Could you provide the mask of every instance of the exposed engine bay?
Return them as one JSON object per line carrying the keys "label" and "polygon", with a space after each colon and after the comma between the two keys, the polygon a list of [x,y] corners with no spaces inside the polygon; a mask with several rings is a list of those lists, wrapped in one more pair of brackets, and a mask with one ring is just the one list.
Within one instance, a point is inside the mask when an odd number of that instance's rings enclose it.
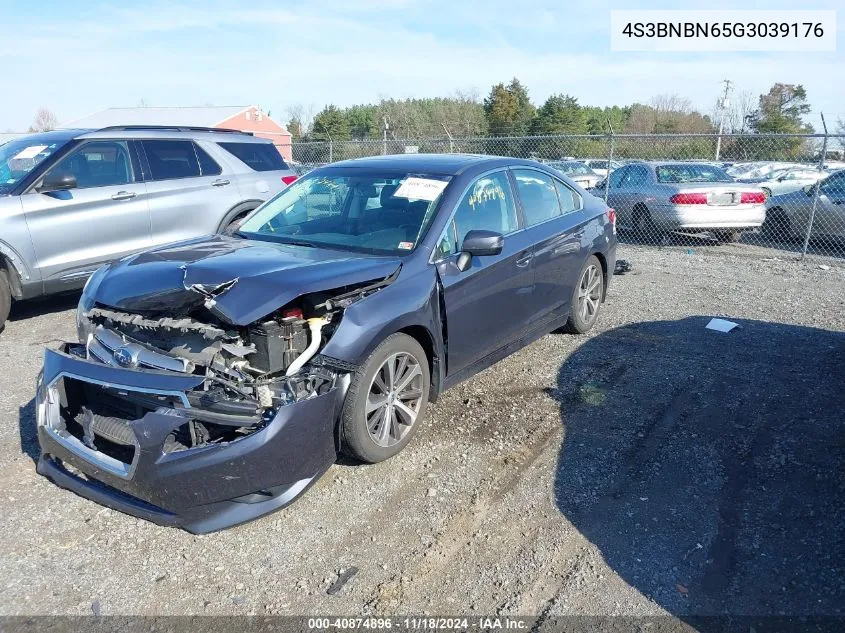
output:
{"label": "exposed engine bay", "polygon": [[[245,328],[227,324],[205,306],[198,306],[189,313],[177,316],[155,313],[134,313],[96,305],[79,317],[85,321],[80,331],[86,358],[117,367],[185,373],[204,377],[202,385],[186,394],[190,407],[184,411],[187,422],[175,430],[165,446],[167,452],[232,441],[255,432],[268,424],[280,407],[328,393],[351,367],[319,354],[342,318],[345,308],[390,284],[398,276],[398,271],[384,279],[302,296]],[[155,397],[140,398],[131,394],[116,395],[112,389],[86,386],[86,393],[70,400],[89,403],[67,413],[68,419],[77,420],[86,442],[104,441],[118,445],[131,440],[131,433],[118,433],[121,426],[115,420],[129,421],[156,407]],[[167,402],[168,406],[179,412],[179,403]]]}

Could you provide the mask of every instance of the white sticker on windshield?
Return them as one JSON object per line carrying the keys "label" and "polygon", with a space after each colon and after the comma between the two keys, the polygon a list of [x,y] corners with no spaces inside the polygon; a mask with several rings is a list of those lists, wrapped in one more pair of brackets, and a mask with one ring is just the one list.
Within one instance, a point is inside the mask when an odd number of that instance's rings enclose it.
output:
{"label": "white sticker on windshield", "polygon": [[30,146],[26,148],[13,157],[13,159],[30,159],[35,157],[42,151],[48,147],[45,145],[38,145],[34,146]]}
{"label": "white sticker on windshield", "polygon": [[445,181],[414,177],[409,177],[403,181],[393,195],[395,197],[407,198],[411,199],[431,201],[435,200],[449,183]]}

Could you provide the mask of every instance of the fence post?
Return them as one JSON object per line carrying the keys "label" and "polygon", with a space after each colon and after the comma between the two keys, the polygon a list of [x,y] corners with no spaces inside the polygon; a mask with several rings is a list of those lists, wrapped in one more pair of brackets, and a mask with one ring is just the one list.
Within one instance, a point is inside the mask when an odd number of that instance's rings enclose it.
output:
{"label": "fence post", "polygon": [[615,137],[612,125],[608,122],[610,129],[610,141],[607,168],[607,173],[605,178],[604,197],[605,206],[607,205],[609,189],[610,187],[610,180],[609,180],[612,170],[611,164],[613,160],[614,153]]}
{"label": "fence post", "polygon": [[[813,202],[803,245],[801,259],[803,260],[806,256],[815,215],[818,203],[819,194],[821,179],[814,184],[814,191]],[[823,171],[826,157],[828,138],[828,132],[823,113],[820,113],[825,135],[823,139],[823,143],[821,155],[819,163],[819,172]]]}
{"label": "fence post", "polygon": [[333,143],[330,139],[329,142],[329,161],[327,162],[332,163],[333,161]]}

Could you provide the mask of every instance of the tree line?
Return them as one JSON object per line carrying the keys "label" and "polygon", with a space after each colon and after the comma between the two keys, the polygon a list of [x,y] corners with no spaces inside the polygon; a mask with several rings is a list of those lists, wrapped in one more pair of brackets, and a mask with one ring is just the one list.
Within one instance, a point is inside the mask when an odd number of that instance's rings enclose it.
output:
{"label": "tree line", "polygon": [[812,127],[802,119],[810,110],[804,86],[778,83],[754,102],[747,92],[741,93],[730,108],[703,113],[695,109],[689,100],[674,94],[657,95],[648,104],[638,103],[600,107],[582,105],[575,96],[563,93],[550,95],[542,104],[532,103],[527,86],[514,77],[510,82],[495,84],[482,100],[474,92],[460,92],[448,97],[393,99],[383,98],[377,103],[340,107],[330,104],[315,114],[302,106],[290,108],[287,126],[295,141],[324,141],[425,139],[455,137],[573,135],[604,135],[612,129],[616,134],[717,133],[721,121],[724,132],[746,132],[794,134],[812,132]]}

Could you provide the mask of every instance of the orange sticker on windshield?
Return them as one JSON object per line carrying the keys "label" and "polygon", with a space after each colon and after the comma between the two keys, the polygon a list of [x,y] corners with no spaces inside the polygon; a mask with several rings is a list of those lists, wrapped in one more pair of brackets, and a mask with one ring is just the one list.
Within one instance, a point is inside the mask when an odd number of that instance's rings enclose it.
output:
{"label": "orange sticker on windshield", "polygon": [[405,250],[409,250],[413,249],[414,243],[415,242],[403,241],[398,244],[398,249]]}

